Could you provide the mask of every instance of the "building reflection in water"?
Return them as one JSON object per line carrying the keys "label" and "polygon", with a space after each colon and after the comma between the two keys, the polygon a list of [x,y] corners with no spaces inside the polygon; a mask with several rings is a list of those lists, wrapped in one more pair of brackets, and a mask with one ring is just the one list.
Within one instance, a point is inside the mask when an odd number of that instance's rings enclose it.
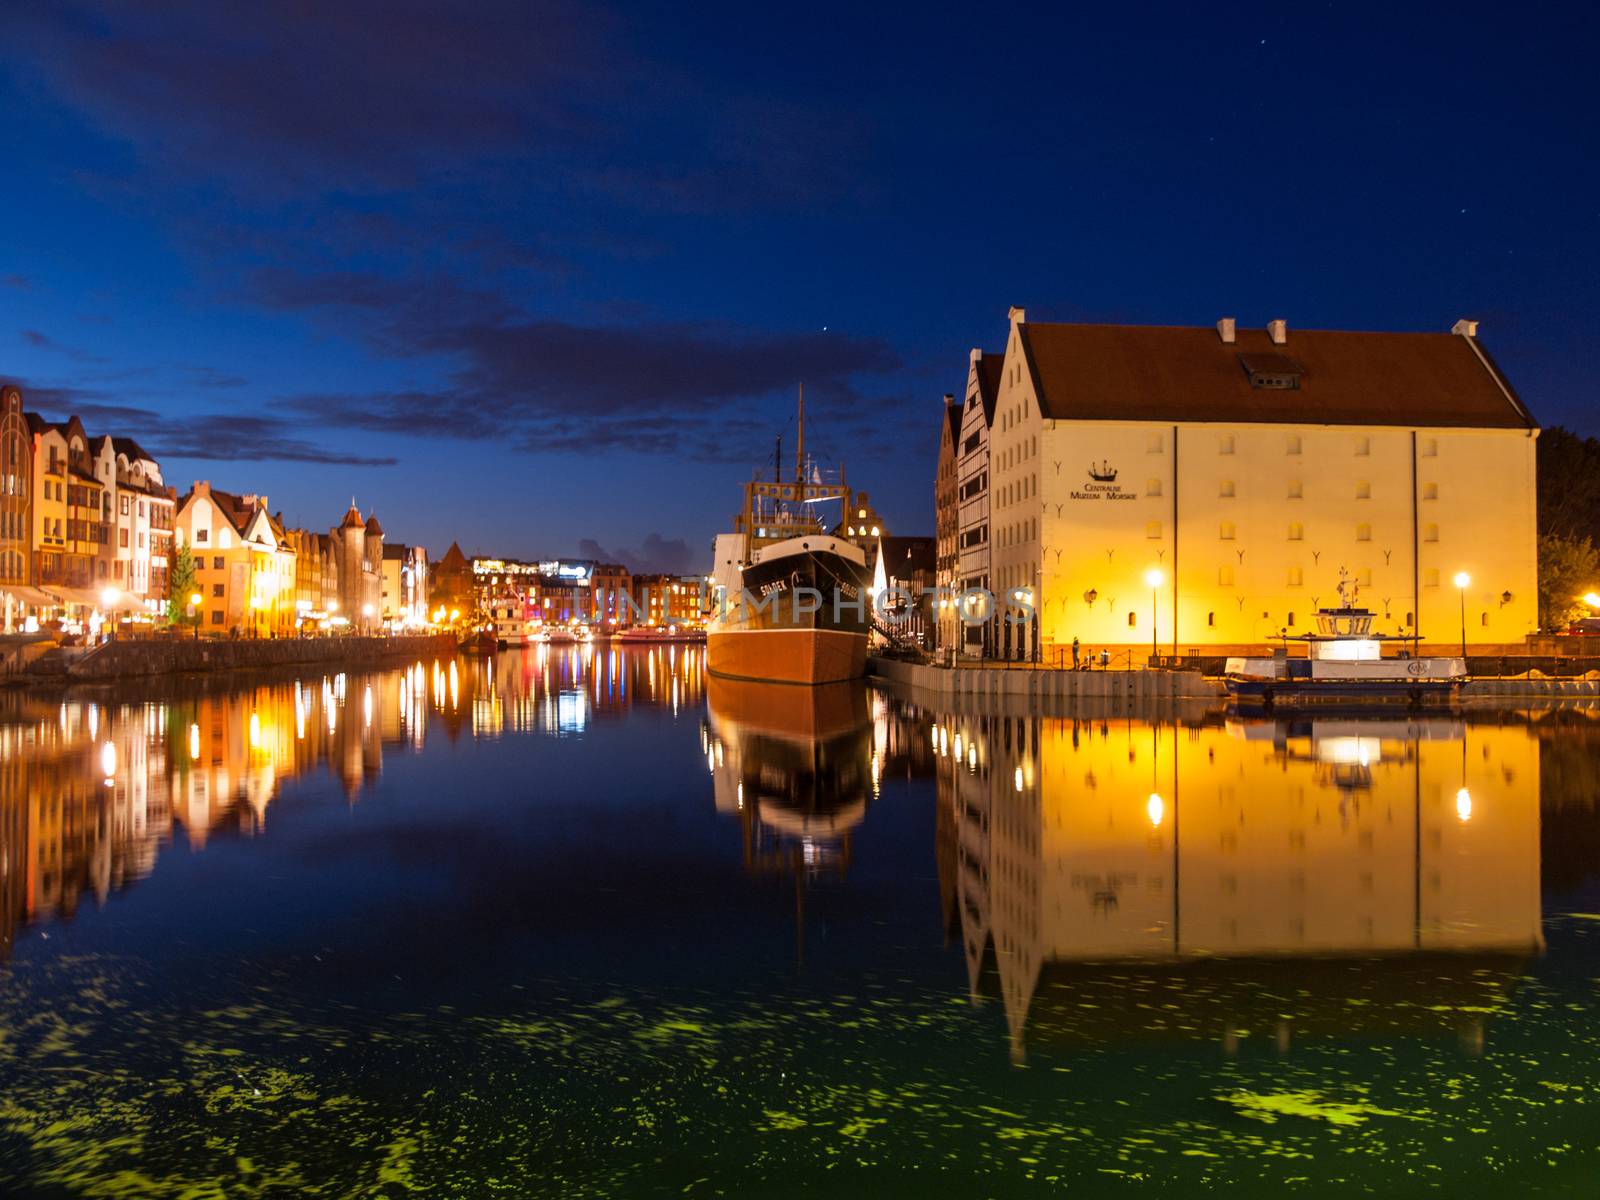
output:
{"label": "building reflection in water", "polygon": [[158,854],[180,832],[191,849],[202,849],[216,836],[258,833],[282,783],[323,769],[334,775],[352,804],[381,771],[385,750],[420,748],[431,730],[455,740],[468,726],[476,737],[530,730],[568,735],[635,702],[697,707],[703,694],[703,650],[672,645],[619,653],[587,647],[546,647],[488,660],[442,660],[366,675],[333,674],[243,687],[226,678],[156,687],[168,697],[156,701],[65,699],[15,691],[0,693],[0,961],[9,955],[16,932],[31,923],[72,916],[86,894],[98,901],[151,873]]}
{"label": "building reflection in water", "polygon": [[1249,1032],[1286,1046],[1294,1037],[1454,1024],[1468,1046],[1481,1042],[1483,998],[1505,992],[1526,958],[1540,950],[1539,744],[1526,728],[1427,720],[1155,724],[1028,717],[944,717],[927,734],[939,757],[941,876],[950,890],[947,913],[961,931],[975,1003],[999,991],[1017,1059],[1029,1040],[1217,1036],[1230,1046]]}

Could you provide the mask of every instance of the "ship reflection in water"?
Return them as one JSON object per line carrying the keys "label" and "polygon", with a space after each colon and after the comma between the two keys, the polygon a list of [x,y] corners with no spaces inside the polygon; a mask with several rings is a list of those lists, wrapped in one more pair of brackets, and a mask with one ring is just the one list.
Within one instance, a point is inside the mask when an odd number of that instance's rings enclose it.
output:
{"label": "ship reflection in water", "polygon": [[1469,1050],[1483,1045],[1483,1014],[1504,998],[1529,957],[1541,950],[1539,742],[1525,729],[1439,720],[1313,720],[1177,724],[958,716],[939,719],[928,734],[939,755],[941,874],[950,926],[965,946],[972,1001],[1002,1000],[1014,1060],[1023,1060],[1030,1042],[1216,1038],[1233,1050],[1242,1036],[1267,1037],[1284,1049],[1296,1038],[1455,1032]]}

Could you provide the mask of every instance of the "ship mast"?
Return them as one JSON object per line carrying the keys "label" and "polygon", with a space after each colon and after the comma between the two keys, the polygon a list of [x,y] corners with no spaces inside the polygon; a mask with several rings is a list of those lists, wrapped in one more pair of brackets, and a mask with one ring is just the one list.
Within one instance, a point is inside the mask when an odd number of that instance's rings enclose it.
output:
{"label": "ship mast", "polygon": [[804,457],[805,451],[805,415],[803,382],[798,387],[798,429],[796,467],[796,481],[800,486],[797,493],[798,498],[803,504],[805,497]]}

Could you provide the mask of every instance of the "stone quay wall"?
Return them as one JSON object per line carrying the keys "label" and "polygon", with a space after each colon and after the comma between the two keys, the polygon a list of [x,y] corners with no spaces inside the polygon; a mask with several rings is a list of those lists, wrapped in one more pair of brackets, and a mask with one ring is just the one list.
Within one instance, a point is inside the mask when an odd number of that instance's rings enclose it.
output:
{"label": "stone quay wall", "polygon": [[1159,670],[1069,670],[973,667],[943,668],[874,657],[869,660],[869,673],[881,679],[950,696],[1023,696],[1057,698],[1132,699],[1206,699],[1224,696],[1222,681],[1203,677],[1199,672]]}
{"label": "stone quay wall", "polygon": [[70,680],[107,680],[174,673],[243,670],[289,665],[326,665],[343,667],[412,658],[455,655],[458,645],[452,634],[381,637],[345,636],[338,637],[192,641],[177,639],[114,641],[73,659],[64,672]]}

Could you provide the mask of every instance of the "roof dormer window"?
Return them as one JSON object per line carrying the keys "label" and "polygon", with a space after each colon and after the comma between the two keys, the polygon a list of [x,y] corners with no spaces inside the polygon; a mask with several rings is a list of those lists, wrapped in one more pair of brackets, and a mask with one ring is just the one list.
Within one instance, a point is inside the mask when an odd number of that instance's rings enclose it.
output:
{"label": "roof dormer window", "polygon": [[1238,358],[1253,388],[1265,390],[1297,390],[1303,371],[1300,364],[1284,355],[1274,354],[1239,354]]}

